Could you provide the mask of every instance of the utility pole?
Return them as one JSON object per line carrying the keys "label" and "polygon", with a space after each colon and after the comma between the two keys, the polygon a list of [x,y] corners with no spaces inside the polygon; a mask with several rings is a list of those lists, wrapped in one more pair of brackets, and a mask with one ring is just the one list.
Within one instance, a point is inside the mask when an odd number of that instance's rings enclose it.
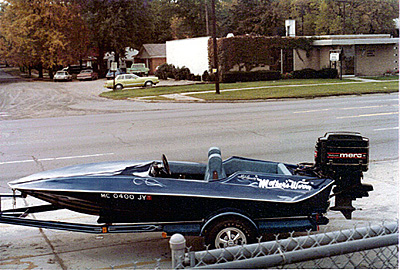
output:
{"label": "utility pole", "polygon": [[207,1],[209,0],[205,0],[204,2],[205,6],[205,12],[206,28],[206,35],[209,36],[209,21],[208,10]]}
{"label": "utility pole", "polygon": [[213,0],[211,1],[212,9],[212,15],[211,13],[212,19],[212,28],[213,52],[213,68],[212,70],[215,75],[215,82],[216,94],[220,94],[219,83],[219,79],[218,60],[218,51],[217,47],[216,28],[216,24],[215,5],[215,0]]}
{"label": "utility pole", "polygon": [[[339,4],[339,8],[341,15],[343,21],[341,22],[343,23],[342,28],[342,35],[345,35],[346,33],[346,10],[345,12],[346,2],[347,4],[348,0],[338,0]],[[343,71],[343,67],[344,49],[342,45],[340,48],[340,78],[342,81]],[[341,8],[340,9],[340,4],[343,4],[343,7]]]}

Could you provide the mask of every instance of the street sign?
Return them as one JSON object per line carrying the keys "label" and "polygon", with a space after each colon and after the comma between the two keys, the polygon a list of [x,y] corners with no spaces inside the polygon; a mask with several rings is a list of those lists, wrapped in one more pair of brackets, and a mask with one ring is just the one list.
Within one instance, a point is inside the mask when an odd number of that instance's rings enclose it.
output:
{"label": "street sign", "polygon": [[338,52],[331,52],[330,55],[330,61],[335,62],[340,60],[340,53]]}
{"label": "street sign", "polygon": [[111,65],[111,71],[117,71],[118,65],[117,67],[117,62],[112,62]]}

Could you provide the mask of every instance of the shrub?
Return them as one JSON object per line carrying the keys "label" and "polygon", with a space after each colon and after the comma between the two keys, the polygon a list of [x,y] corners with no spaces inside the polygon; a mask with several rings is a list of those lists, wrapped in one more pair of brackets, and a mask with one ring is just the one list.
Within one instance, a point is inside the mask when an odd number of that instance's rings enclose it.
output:
{"label": "shrub", "polygon": [[282,79],[292,79],[293,78],[293,74],[291,73],[285,73],[283,74],[282,75]]}
{"label": "shrub", "polygon": [[156,76],[161,79],[165,80],[169,78],[174,78],[174,70],[176,69],[174,65],[165,63],[160,66],[159,67],[155,73],[155,77]]}
{"label": "shrub", "polygon": [[189,80],[190,78],[190,73],[191,75],[189,68],[185,67],[181,67],[183,68],[175,68],[173,72],[174,79],[177,80]]}
{"label": "shrub", "polygon": [[317,78],[330,79],[337,78],[338,76],[338,72],[336,69],[332,68],[324,68],[318,71],[313,69],[308,68],[306,69],[305,69],[294,71],[292,73],[293,78],[298,79],[313,79]]}
{"label": "shrub", "polygon": [[160,66],[159,67],[155,73],[155,77],[156,76],[160,79],[167,80],[165,79],[171,78],[177,80],[194,80],[195,76],[190,72],[189,68],[186,67],[178,68],[171,64],[170,64],[165,63]]}
{"label": "shrub", "polygon": [[319,75],[319,78],[329,79],[333,79],[338,77],[338,70],[333,68],[324,68],[318,71]]}
{"label": "shrub", "polygon": [[319,78],[319,72],[313,69],[307,68],[308,69],[297,70],[292,72],[293,78],[296,79],[308,79]]}
{"label": "shrub", "polygon": [[226,83],[241,82],[256,81],[277,80],[281,79],[281,75],[279,71],[274,71],[264,70],[262,71],[241,71],[227,72],[222,75],[222,82]]}
{"label": "shrub", "polygon": [[201,81],[202,80],[202,76],[198,75],[194,75],[193,81]]}
{"label": "shrub", "polygon": [[209,74],[207,70],[205,71],[204,71],[203,75],[201,77],[202,81],[210,81],[211,79]]}

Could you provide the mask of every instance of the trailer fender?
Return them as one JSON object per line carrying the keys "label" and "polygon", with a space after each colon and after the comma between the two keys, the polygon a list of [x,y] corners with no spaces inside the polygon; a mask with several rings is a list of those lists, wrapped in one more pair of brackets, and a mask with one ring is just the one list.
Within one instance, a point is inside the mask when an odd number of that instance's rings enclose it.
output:
{"label": "trailer fender", "polygon": [[253,227],[253,228],[257,233],[258,235],[259,231],[257,224],[250,218],[243,214],[236,212],[231,211],[229,212],[224,212],[213,216],[207,220],[206,221],[202,227],[200,233],[201,236],[203,236],[205,231],[206,230],[208,226],[217,221],[220,219],[224,219],[230,217],[242,219],[250,223]]}
{"label": "trailer fender", "polygon": [[209,219],[203,226],[201,231],[201,235],[204,236],[206,245],[213,249],[216,248],[225,248],[239,245],[248,244],[256,242],[257,238],[259,234],[257,225],[254,221],[245,215],[240,213],[234,212],[225,212],[216,215]]}

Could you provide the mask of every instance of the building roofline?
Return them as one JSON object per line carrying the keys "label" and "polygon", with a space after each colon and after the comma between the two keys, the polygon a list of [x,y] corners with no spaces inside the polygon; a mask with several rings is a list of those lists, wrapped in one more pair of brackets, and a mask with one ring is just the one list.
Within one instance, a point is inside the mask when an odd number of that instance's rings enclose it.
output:
{"label": "building roofline", "polygon": [[345,45],[369,45],[390,44],[398,44],[399,42],[399,38],[374,38],[360,39],[356,38],[354,39],[335,39],[319,40],[315,40],[313,43],[314,46],[326,46]]}
{"label": "building roofline", "polygon": [[328,35],[310,36],[304,36],[308,38],[329,39],[363,39],[382,38],[390,38],[392,37],[391,34],[352,34],[348,35]]}
{"label": "building roofline", "polygon": [[310,36],[303,36],[309,38],[314,38],[313,45],[316,46],[320,46],[355,45],[368,45],[391,44],[399,44],[399,38],[394,38],[389,34],[356,34],[352,35],[332,35]]}

